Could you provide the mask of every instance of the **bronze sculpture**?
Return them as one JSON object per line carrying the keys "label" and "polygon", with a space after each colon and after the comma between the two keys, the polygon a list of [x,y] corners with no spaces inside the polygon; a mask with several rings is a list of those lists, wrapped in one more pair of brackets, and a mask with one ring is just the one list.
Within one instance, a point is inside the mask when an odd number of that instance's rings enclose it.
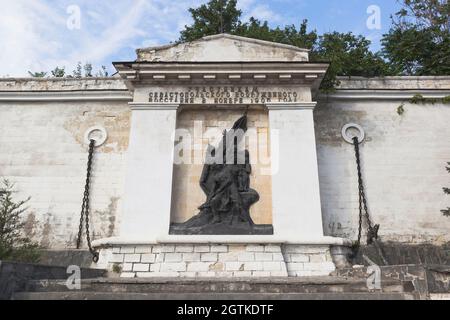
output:
{"label": "bronze sculpture", "polygon": [[[243,150],[243,157],[238,145],[247,130],[247,111],[243,116],[237,120],[231,130],[225,130],[221,142],[217,148],[210,145],[208,148],[207,157],[200,180],[200,186],[206,195],[206,200],[199,208],[199,213],[184,223],[171,225],[170,234],[273,234],[273,227],[269,225],[255,225],[250,215],[250,207],[260,199],[258,192],[250,187],[250,177],[252,168],[250,162],[250,155],[248,150]],[[223,156],[216,159],[217,152],[221,150]]]}

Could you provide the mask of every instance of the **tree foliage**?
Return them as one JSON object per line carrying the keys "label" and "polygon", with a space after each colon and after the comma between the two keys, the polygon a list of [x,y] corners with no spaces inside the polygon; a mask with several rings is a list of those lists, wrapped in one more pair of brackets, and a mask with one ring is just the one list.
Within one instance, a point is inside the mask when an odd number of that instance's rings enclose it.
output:
{"label": "tree foliage", "polygon": [[389,66],[379,53],[374,53],[370,51],[370,41],[362,36],[357,36],[351,33],[343,33],[335,32],[331,33],[326,33],[320,36],[318,42],[315,44],[311,53],[311,61],[327,61],[331,63],[326,76],[322,82],[322,90],[332,90],[335,86],[339,85],[338,76],[357,76],[372,77],[390,75],[392,72]]}
{"label": "tree foliage", "polygon": [[242,13],[241,11],[237,9],[237,0],[212,0],[205,4],[204,4],[197,8],[190,8],[189,11],[191,13],[194,23],[190,26],[186,26],[184,31],[181,32],[180,40],[184,42],[192,41],[208,35],[212,35],[222,33],[234,33],[240,24],[240,17]]}
{"label": "tree foliage", "polygon": [[294,24],[283,27],[271,28],[267,21],[261,21],[251,17],[248,22],[241,22],[242,12],[236,8],[236,0],[213,0],[196,8],[189,9],[194,23],[181,32],[180,41],[192,41],[207,35],[217,34],[222,32],[297,46],[311,50],[311,61],[328,61],[332,63],[322,86],[323,90],[332,88],[339,82],[335,79],[338,75],[347,76],[364,76],[368,77],[394,75],[450,75],[450,4],[448,0],[399,0],[403,7],[392,19],[392,26],[388,33],[383,36],[382,43],[382,51],[375,53],[370,50],[370,41],[363,36],[350,33],[331,32],[320,35],[314,30],[308,31],[306,19],[301,23],[298,30]]}
{"label": "tree foliage", "polygon": [[52,76],[58,78],[62,78],[64,77],[66,73],[65,71],[65,67],[59,68],[61,67],[56,67],[55,69],[51,71]]}
{"label": "tree foliage", "polygon": [[280,43],[291,45],[311,50],[311,61],[326,62],[331,62],[331,66],[322,84],[322,89],[331,90],[338,82],[336,76],[341,75],[366,76],[370,77],[391,74],[391,70],[380,54],[372,53],[369,48],[371,42],[362,36],[357,36],[350,33],[341,33],[335,32],[318,35],[315,29],[308,32],[308,20],[303,20],[298,28],[294,25],[288,25],[283,28],[279,27],[271,28],[267,21],[261,21],[252,17],[249,21],[244,23],[240,20],[242,13],[236,9],[236,0],[211,0],[210,2],[190,11],[194,22],[191,26],[186,26],[180,37],[179,41],[192,41],[208,35],[224,32],[241,36]]}
{"label": "tree foliage", "polygon": [[[446,210],[442,210],[442,212],[444,215],[445,216],[450,217],[450,208],[449,206]],[[450,195],[450,188],[445,188],[444,186],[443,190],[445,194]],[[448,162],[449,167],[446,167],[447,170],[450,174],[450,162]]]}
{"label": "tree foliage", "polygon": [[27,209],[25,206],[29,199],[18,201],[14,201],[13,196],[16,192],[14,188],[14,185],[7,180],[3,180],[0,189],[0,260],[6,260],[24,262],[37,262],[39,259],[38,245],[34,243],[28,238],[23,235],[23,232],[25,225],[22,215]]}
{"label": "tree foliage", "polygon": [[28,71],[28,73],[31,77],[38,78],[44,78],[47,74],[47,72],[42,72],[44,71],[38,72],[34,72]]}
{"label": "tree foliage", "polygon": [[307,20],[303,20],[298,30],[295,25],[288,25],[283,28],[278,27],[276,28],[270,28],[267,21],[263,22],[252,17],[247,23],[242,24],[235,30],[234,34],[246,37],[280,43],[296,46],[301,48],[312,49],[315,45],[318,39],[318,36],[315,30],[307,32]]}
{"label": "tree foliage", "polygon": [[[308,30],[308,20],[303,20],[298,27],[294,25],[272,28],[267,21],[261,21],[252,17],[246,22],[241,21],[242,13],[237,7],[237,0],[212,0],[198,7],[188,9],[194,22],[181,31],[179,42],[193,41],[205,36],[221,33],[228,33],[246,37],[287,44],[311,50],[311,62],[331,62],[328,73],[322,83],[322,90],[332,90],[338,83],[337,76],[362,76],[369,77],[393,75],[450,75],[450,4],[448,0],[396,0],[402,3],[402,9],[392,17],[392,25],[388,33],[382,36],[382,51],[374,53],[370,49],[370,41],[363,36],[350,33],[329,32],[320,35],[314,30]],[[72,74],[66,74],[64,67],[58,67],[51,71],[51,77],[79,78],[83,77],[108,77],[107,67],[102,66],[100,70],[94,73],[92,65],[88,63],[82,65],[80,61]],[[32,77],[46,77],[49,72],[28,72]]]}
{"label": "tree foliage", "polygon": [[[93,77],[108,77],[109,75],[106,66],[101,66],[95,74],[94,72],[93,65],[89,62],[82,64],[82,62],[78,62],[76,67],[71,74],[67,73],[64,67],[60,67],[58,66],[50,72],[52,78],[76,78],[78,79],[84,77],[88,78]],[[28,71],[29,75],[32,77],[41,78],[45,78],[49,72],[34,72]]]}
{"label": "tree foliage", "polygon": [[392,25],[388,33],[384,35],[382,40],[383,52],[384,57],[389,61],[393,69],[398,73],[406,75],[446,75],[450,74],[450,2],[447,0],[402,0],[403,8],[392,17]]}

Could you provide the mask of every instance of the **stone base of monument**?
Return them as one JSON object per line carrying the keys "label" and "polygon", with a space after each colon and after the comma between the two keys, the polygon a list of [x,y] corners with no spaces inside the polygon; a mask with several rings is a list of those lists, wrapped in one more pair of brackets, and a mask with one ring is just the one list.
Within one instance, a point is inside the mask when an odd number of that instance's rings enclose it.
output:
{"label": "stone base of monument", "polygon": [[180,279],[171,278],[123,279],[112,278],[90,279],[82,278],[81,283],[81,290],[71,290],[67,288],[66,280],[34,281],[29,282],[25,291],[14,293],[12,299],[17,300],[159,300],[220,300],[224,301],[243,300],[397,300],[412,300],[422,298],[414,288],[412,280],[382,279],[382,290],[373,291],[368,288],[366,278],[326,277],[292,278],[264,278],[252,279],[248,278],[238,279],[213,279],[209,278],[197,279],[184,278]]}
{"label": "stone base of monument", "polygon": [[222,223],[212,224],[196,227],[186,227],[185,224],[172,224],[170,228],[169,234],[174,235],[273,235],[274,230],[272,225],[249,225],[248,223],[244,223],[235,225],[230,225],[228,222]]}
{"label": "stone base of monument", "polygon": [[240,277],[291,277],[314,276],[326,276],[335,270],[335,264],[333,263],[329,245],[297,245],[263,244],[259,245],[251,244],[242,245],[236,244],[219,245],[211,244],[158,244],[156,245],[127,245],[115,246],[101,249],[98,267],[116,270],[120,268],[121,272],[121,277],[128,278],[140,277],[144,278],[153,277],[184,277],[188,278],[209,277],[217,278]]}

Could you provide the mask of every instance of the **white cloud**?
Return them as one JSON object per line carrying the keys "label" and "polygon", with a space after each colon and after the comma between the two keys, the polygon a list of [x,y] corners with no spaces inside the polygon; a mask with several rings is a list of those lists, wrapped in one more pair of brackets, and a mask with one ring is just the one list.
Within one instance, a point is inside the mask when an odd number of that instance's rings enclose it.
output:
{"label": "white cloud", "polygon": [[[0,11],[0,76],[8,75],[13,76],[27,76],[27,71],[51,70],[56,66],[66,66],[66,70],[72,71],[78,61],[88,61],[97,66],[104,65],[110,66],[111,60],[120,60],[124,54],[133,57],[135,49],[145,44],[157,44],[177,40],[181,29],[189,22],[188,8],[198,5],[198,1],[192,0],[175,1],[153,0],[123,0],[119,1],[111,0],[98,1],[80,0],[0,0],[2,11]],[[69,30],[66,26],[68,15],[66,10],[69,5],[78,5],[81,10],[81,29]]]}
{"label": "white cloud", "polygon": [[281,21],[281,16],[271,9],[268,4],[262,4],[261,1],[251,0],[239,0],[238,3],[238,8],[243,11],[243,21],[247,21],[249,18],[253,17],[263,21],[267,21],[271,23],[276,23]]}
{"label": "white cloud", "polygon": [[[135,48],[167,43],[178,40],[180,30],[192,22],[187,8],[199,6],[209,0],[178,0],[174,1],[160,0],[104,0],[100,1],[82,0],[0,0],[1,9],[0,16],[0,76],[28,76],[27,71],[48,71],[57,66],[65,66],[68,72],[74,69],[78,61],[91,62],[96,66],[107,65],[112,72],[111,61],[134,59]],[[243,12],[243,19],[247,20],[251,16],[274,23],[281,22],[281,17],[268,5],[258,0],[239,0],[238,6]],[[67,20],[69,16],[66,9],[73,4],[79,6],[81,13],[81,28],[72,30],[67,29]]]}
{"label": "white cloud", "polygon": [[0,39],[2,46],[0,52],[1,74],[20,75],[25,75],[23,68],[40,68],[44,59],[38,60],[34,57],[43,57],[54,55],[60,48],[58,41],[54,41],[54,33],[50,25],[61,22],[61,17],[48,10],[48,8],[37,1],[32,3],[22,0],[6,1],[2,4],[2,10],[0,13]]}
{"label": "white cloud", "polygon": [[240,0],[237,2],[237,6],[240,10],[244,11],[247,11],[253,6],[256,1],[257,0]]}
{"label": "white cloud", "polygon": [[244,15],[244,21],[248,20],[251,17],[253,17],[263,21],[267,21],[271,23],[276,23],[281,21],[281,16],[270,9],[271,8],[267,5],[256,5],[256,6],[252,8],[249,12]]}

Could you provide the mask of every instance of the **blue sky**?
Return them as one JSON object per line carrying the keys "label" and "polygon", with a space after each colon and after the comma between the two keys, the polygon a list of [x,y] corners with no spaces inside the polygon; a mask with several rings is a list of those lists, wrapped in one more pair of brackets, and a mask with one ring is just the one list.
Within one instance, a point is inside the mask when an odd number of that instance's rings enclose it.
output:
{"label": "blue sky", "polygon": [[[134,60],[136,48],[168,43],[177,39],[182,28],[191,21],[188,8],[208,1],[182,0],[172,1],[164,0],[0,0],[0,76],[27,76],[27,70],[36,71],[49,70],[57,66],[64,66],[70,71],[74,69],[77,61],[90,62],[97,66],[105,65],[112,72],[111,61]],[[269,22],[271,26],[294,24],[298,26],[303,19],[308,19],[310,28],[315,29],[320,33],[332,31],[351,32],[364,35],[373,41],[372,50],[378,50],[380,37],[389,29],[390,15],[398,11],[399,6],[395,0],[238,0],[238,5],[242,12],[245,20],[252,16]],[[367,13],[368,8],[374,5],[380,9],[381,29],[367,28],[367,21],[373,12]]]}

